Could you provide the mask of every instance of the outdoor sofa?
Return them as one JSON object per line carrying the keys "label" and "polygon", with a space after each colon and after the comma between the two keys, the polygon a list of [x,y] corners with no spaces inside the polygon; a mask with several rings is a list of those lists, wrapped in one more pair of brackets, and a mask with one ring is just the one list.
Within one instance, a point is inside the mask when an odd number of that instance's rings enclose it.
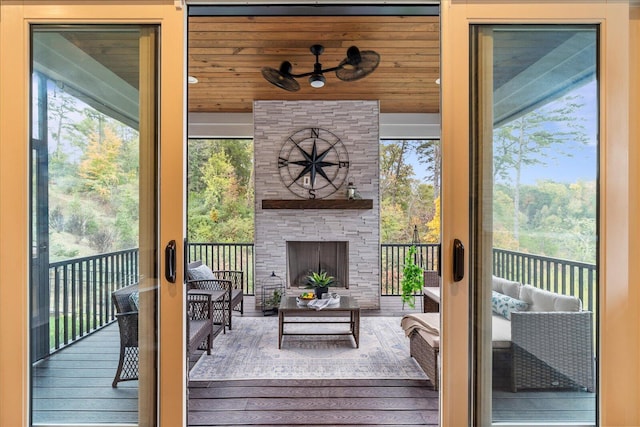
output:
{"label": "outdoor sofa", "polygon": [[[493,276],[492,287],[492,344],[494,351],[507,351],[511,359],[511,388],[514,392],[524,389],[557,389],[580,388],[593,392],[595,371],[594,352],[593,314],[589,311],[584,311],[579,298],[555,293]],[[404,315],[401,324],[410,340],[410,353],[429,377],[437,390],[439,381],[438,364],[440,330],[439,313],[420,313]]]}

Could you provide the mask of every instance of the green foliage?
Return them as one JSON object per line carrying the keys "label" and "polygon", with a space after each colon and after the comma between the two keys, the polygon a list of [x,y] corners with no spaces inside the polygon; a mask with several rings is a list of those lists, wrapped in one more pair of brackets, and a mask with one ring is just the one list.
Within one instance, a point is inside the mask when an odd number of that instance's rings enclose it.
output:
{"label": "green foliage", "polygon": [[189,185],[188,212],[188,236],[191,241],[210,242],[253,242],[253,224],[254,204],[253,189],[251,180],[253,148],[251,140],[189,140],[189,149],[188,179]]}
{"label": "green foliage", "polygon": [[411,246],[408,251],[404,261],[403,273],[401,281],[402,292],[401,297],[403,303],[407,303],[411,308],[415,308],[415,295],[422,290],[424,282],[423,270],[416,262],[416,246]]}
{"label": "green foliage", "polygon": [[438,196],[434,202],[435,207],[435,211],[433,217],[427,224],[427,232],[425,242],[428,243],[440,243],[441,228],[440,213],[441,209],[440,198]]}
{"label": "green foliage", "polygon": [[280,303],[282,296],[282,290],[278,289],[274,289],[272,293],[269,297],[266,297],[264,301],[264,305],[263,309],[266,309],[278,307]]}
{"label": "green foliage", "polygon": [[92,135],[79,168],[79,173],[80,177],[84,182],[84,188],[89,192],[98,196],[100,200],[106,203],[110,200],[113,190],[120,184],[123,177],[121,168],[118,159],[121,153],[122,141],[114,133],[111,129],[106,128],[103,135],[96,134]]}
{"label": "green foliage", "polygon": [[331,286],[335,282],[335,277],[330,276],[326,271],[322,270],[319,272],[313,272],[309,274],[306,278],[306,284],[311,288],[319,288]]}
{"label": "green foliage", "polygon": [[99,112],[56,87],[49,92],[48,138],[49,142],[49,217],[50,261],[65,259],[138,246],[139,164],[138,131]]}
{"label": "green foliage", "polygon": [[522,185],[520,192],[522,196],[518,217],[521,225],[518,238],[515,237],[512,226],[514,185],[498,184],[494,189],[494,247],[589,263],[596,263],[596,187],[594,181],[568,184],[546,181],[540,181],[533,185]]}
{"label": "green foliage", "polygon": [[408,237],[406,215],[399,204],[394,204],[389,200],[383,200],[381,203],[380,217],[381,215],[381,240],[384,242],[405,242]]}
{"label": "green foliage", "polygon": [[520,212],[521,196],[520,192],[522,171],[526,167],[547,164],[555,158],[562,156],[570,158],[572,148],[586,143],[587,139],[581,119],[574,113],[582,106],[581,98],[575,96],[565,96],[564,98],[523,115],[495,129],[493,137],[493,173],[495,182],[513,183],[513,235],[515,240],[519,242],[520,226]]}
{"label": "green foliage", "polygon": [[[387,243],[404,243],[412,241],[414,226],[418,224],[418,229],[422,232],[421,239],[427,239],[427,224],[433,220],[436,214],[435,199],[439,193],[440,155],[440,145],[438,140],[386,140],[381,143],[380,176],[381,220],[381,241]],[[432,179],[434,183],[418,181],[414,168],[409,162],[409,155],[415,155],[419,162],[427,172],[427,179]],[[437,241],[439,241],[439,230]]]}
{"label": "green foliage", "polygon": [[95,232],[90,235],[89,240],[92,247],[99,253],[105,253],[113,251],[113,244],[117,237],[116,231],[107,227],[99,227]]}

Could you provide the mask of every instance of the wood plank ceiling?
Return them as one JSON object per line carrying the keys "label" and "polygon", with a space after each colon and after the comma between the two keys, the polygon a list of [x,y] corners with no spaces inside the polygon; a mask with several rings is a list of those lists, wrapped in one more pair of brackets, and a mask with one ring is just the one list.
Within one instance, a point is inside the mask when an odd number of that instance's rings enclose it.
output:
{"label": "wood plank ceiling", "polygon": [[[440,86],[435,82],[439,77],[439,16],[253,16],[213,17],[191,16],[188,23],[188,75],[198,78],[198,83],[188,86],[188,112],[251,112],[253,100],[380,100],[381,113],[439,113]],[[319,89],[310,88],[306,77],[298,78],[301,88],[298,92],[288,92],[269,83],[261,76],[261,68],[266,66],[278,69],[283,61],[291,61],[294,74],[312,71],[315,60],[309,49],[312,44],[321,44],[325,48],[320,60],[324,68],[336,66],[346,55],[347,48],[355,44],[360,50],[373,50],[380,54],[381,60],[377,69],[367,77],[353,82],[340,81],[333,73],[326,73],[326,86]]]}

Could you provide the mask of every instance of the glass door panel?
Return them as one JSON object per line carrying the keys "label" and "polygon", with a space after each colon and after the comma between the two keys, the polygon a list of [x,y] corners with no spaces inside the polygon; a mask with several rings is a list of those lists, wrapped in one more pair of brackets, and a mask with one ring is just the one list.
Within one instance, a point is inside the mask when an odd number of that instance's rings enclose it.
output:
{"label": "glass door panel", "polygon": [[32,169],[31,226],[33,247],[30,294],[32,351],[31,420],[34,425],[97,424],[156,426],[157,373],[158,203],[157,191],[158,150],[156,114],[157,27],[133,25],[75,25],[55,26],[33,25],[32,30]]}
{"label": "glass door panel", "polygon": [[472,230],[470,278],[473,310],[474,394],[478,396],[474,413],[475,425],[502,423],[594,425],[596,421],[596,378],[595,374],[597,301],[598,123],[597,27],[588,25],[472,25],[472,142],[471,146]]}

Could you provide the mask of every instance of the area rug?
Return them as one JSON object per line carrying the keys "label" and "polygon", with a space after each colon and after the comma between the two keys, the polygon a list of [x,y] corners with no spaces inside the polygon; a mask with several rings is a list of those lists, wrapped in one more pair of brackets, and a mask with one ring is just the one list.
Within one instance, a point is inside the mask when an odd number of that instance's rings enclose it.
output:
{"label": "area rug", "polygon": [[[255,379],[426,379],[427,377],[409,353],[409,341],[400,326],[400,317],[362,317],[360,324],[360,347],[356,349],[352,336],[284,336],[282,349],[278,350],[278,317],[236,317],[233,322],[233,330],[217,336],[213,344],[212,355],[203,354],[190,372],[190,381],[203,381]],[[323,325],[318,326],[324,332],[345,331],[349,325]],[[295,332],[295,328],[310,328],[314,325],[295,325],[285,325],[288,332]]]}

